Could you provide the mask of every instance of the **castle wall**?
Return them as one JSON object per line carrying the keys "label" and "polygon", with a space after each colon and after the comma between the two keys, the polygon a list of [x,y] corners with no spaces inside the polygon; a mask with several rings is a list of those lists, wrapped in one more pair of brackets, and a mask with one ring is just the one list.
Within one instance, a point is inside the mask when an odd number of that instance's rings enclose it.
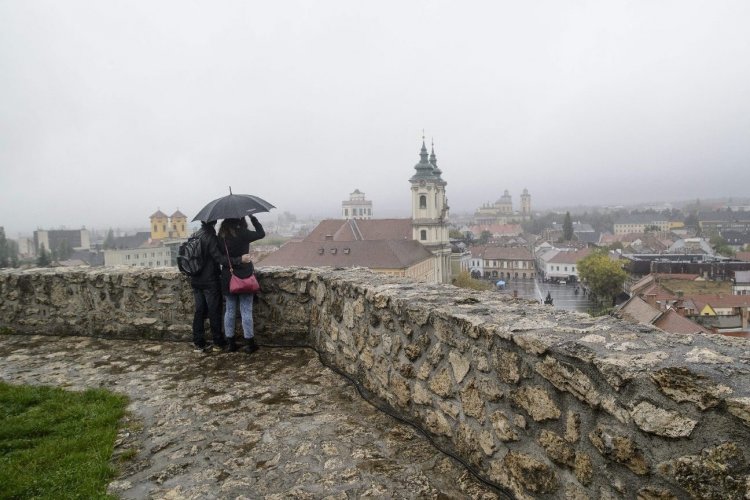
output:
{"label": "castle wall", "polygon": [[[259,277],[264,290],[254,311],[260,341],[314,346],[327,362],[352,376],[375,398],[387,404],[401,416],[427,430],[438,443],[466,460],[486,478],[520,498],[747,498],[750,485],[750,342],[716,336],[667,334],[650,327],[636,327],[608,317],[596,319],[486,292],[473,292],[436,284],[420,284],[359,269],[260,268]],[[135,269],[49,269],[0,272],[0,330],[5,332],[190,339],[192,296],[188,282],[175,271]]]}

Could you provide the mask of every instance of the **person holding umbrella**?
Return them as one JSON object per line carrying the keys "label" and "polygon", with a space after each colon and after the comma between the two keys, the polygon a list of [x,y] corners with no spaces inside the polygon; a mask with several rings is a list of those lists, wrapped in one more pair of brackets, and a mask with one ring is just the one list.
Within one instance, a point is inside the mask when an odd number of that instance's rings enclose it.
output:
{"label": "person holding umbrella", "polygon": [[264,229],[256,217],[252,213],[249,217],[255,231],[248,230],[246,218],[227,218],[223,220],[219,232],[219,237],[227,257],[227,264],[222,267],[222,290],[225,300],[224,330],[227,342],[227,351],[237,351],[237,346],[234,335],[236,311],[239,306],[243,333],[246,343],[244,350],[250,354],[258,350],[257,344],[254,337],[252,312],[253,294],[232,294],[229,290],[230,273],[229,260],[234,264],[237,258],[241,258],[240,264],[233,266],[232,271],[238,278],[247,278],[253,274],[254,268],[250,259],[242,258],[248,252],[250,243],[265,237]]}
{"label": "person holding umbrella", "polygon": [[[224,321],[226,343],[228,351],[236,351],[237,347],[234,337],[235,316],[238,305],[241,313],[244,337],[249,341],[245,349],[251,353],[258,349],[254,339],[252,312],[253,295],[233,295],[229,293],[230,262],[237,276],[241,278],[249,277],[255,271],[248,251],[250,242],[263,238],[265,234],[263,227],[253,214],[259,212],[267,212],[276,207],[258,196],[243,194],[233,194],[230,186],[228,195],[213,200],[203,207],[193,219],[202,223],[224,219],[219,232],[220,243],[214,231],[214,237],[223,256],[221,260],[221,290],[226,299],[226,307]],[[245,217],[249,214],[255,231],[248,230]]]}

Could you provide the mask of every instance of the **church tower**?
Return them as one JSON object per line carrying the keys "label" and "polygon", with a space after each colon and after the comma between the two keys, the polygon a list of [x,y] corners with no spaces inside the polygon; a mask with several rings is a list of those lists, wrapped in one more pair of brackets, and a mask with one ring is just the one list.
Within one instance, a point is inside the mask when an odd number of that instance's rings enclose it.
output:
{"label": "church tower", "polygon": [[159,209],[155,213],[150,216],[150,220],[151,232],[150,236],[152,240],[158,240],[167,238],[169,235],[169,230],[168,225],[169,217]]}
{"label": "church tower", "polygon": [[435,282],[450,283],[451,279],[451,268],[450,263],[451,249],[447,219],[449,209],[446,196],[445,188],[447,184],[441,177],[442,172],[438,167],[433,145],[431,154],[428,160],[428,153],[423,139],[422,147],[420,153],[420,160],[414,167],[416,172],[410,179],[412,195],[412,238],[418,241],[436,256]]}
{"label": "church tower", "polygon": [[531,196],[525,187],[520,197],[521,203],[521,215],[525,218],[529,218],[531,215]]}

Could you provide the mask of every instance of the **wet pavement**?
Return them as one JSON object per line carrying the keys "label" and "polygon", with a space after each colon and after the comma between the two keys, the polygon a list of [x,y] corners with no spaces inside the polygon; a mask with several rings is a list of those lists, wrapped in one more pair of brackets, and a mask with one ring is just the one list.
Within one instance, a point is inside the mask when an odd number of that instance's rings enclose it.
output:
{"label": "wet pavement", "polygon": [[558,309],[568,310],[588,313],[592,305],[579,287],[579,294],[575,294],[576,284],[570,284],[562,285],[549,282],[538,281],[529,279],[508,280],[505,286],[499,293],[511,295],[515,289],[518,293],[518,297],[531,299],[542,302],[549,291],[553,299],[553,306]]}
{"label": "wet pavement", "polygon": [[308,498],[344,499],[366,497],[389,498],[498,498],[498,494],[477,480],[456,461],[437,451],[422,434],[378,411],[362,399],[350,383],[321,364],[314,350],[266,348],[251,356],[238,353],[196,354],[187,343],[140,342],[89,338],[0,335],[0,379],[9,383],[61,386],[75,391],[99,386],[130,397],[129,413],[117,438],[113,461],[120,472],[108,490],[121,498],[261,498],[265,499]]}

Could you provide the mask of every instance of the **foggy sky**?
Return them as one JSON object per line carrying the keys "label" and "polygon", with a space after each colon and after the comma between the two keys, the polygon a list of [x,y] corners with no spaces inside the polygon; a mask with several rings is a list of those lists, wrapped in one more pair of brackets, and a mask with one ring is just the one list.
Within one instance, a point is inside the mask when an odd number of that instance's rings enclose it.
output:
{"label": "foggy sky", "polygon": [[255,194],[296,215],[339,216],[341,202],[357,187],[373,200],[376,217],[410,215],[409,178],[418,159],[422,131],[434,141],[452,212],[470,211],[510,190],[517,208],[521,189],[529,188],[534,208],[568,204],[608,204],[750,194],[750,1],[534,1],[528,2],[354,1],[260,2],[238,1],[67,1],[0,0],[0,223],[11,237],[42,227],[144,227],[157,207],[170,215],[177,207],[191,218],[206,202],[229,192]]}

